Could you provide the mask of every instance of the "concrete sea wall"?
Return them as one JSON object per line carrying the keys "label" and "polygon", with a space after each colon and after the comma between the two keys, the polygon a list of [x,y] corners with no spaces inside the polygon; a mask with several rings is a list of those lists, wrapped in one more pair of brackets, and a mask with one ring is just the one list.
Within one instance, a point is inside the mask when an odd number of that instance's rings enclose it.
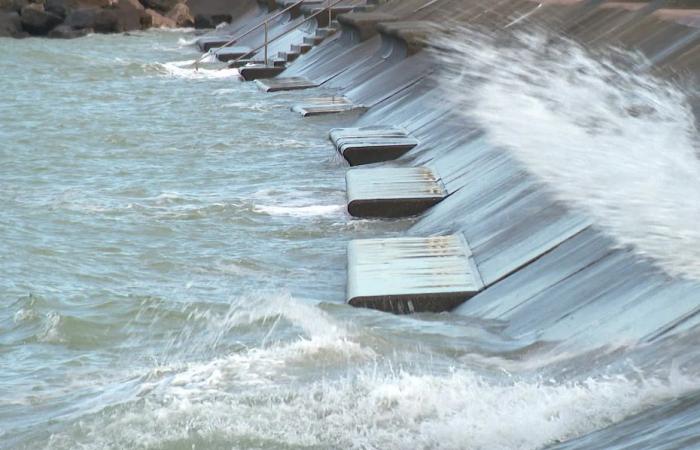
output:
{"label": "concrete sea wall", "polygon": [[[669,268],[633,241],[616,234],[616,228],[574,202],[569,203],[524,160],[494,140],[478,115],[469,116],[469,95],[460,95],[459,86],[466,90],[502,75],[502,69],[486,64],[484,49],[491,45],[493,58],[523,44],[523,36],[546,35],[554,52],[561,37],[593,58],[616,58],[614,48],[636,53],[622,65],[633,75],[690,86],[700,70],[700,11],[696,2],[514,1],[425,1],[405,0],[376,4],[343,1],[333,6],[331,22],[313,14],[324,9],[324,2],[307,2],[282,15],[276,15],[293,2],[253,5],[237,19],[208,39],[246,49],[238,64],[244,79],[256,79],[262,91],[309,89],[309,98],[292,109],[306,117],[321,114],[357,114],[353,128],[328,130],[337,149],[348,161],[348,209],[353,216],[388,218],[416,216],[404,240],[376,238],[350,244],[348,263],[348,301],[355,305],[399,312],[452,310],[454,314],[503,322],[505,335],[523,342],[554,341],[563,347],[598,346],[620,339],[654,341],[697,325],[700,309],[697,279]],[[235,41],[236,35],[266,20],[270,18],[269,36],[287,33],[268,48],[268,62],[262,57],[262,29]],[[696,95],[689,91],[684,99],[691,110],[699,108]],[[462,51],[468,59],[460,61],[454,55]],[[217,54],[227,50],[202,46]],[[465,103],[448,99],[466,97]],[[461,85],[450,84],[457,76]]]}

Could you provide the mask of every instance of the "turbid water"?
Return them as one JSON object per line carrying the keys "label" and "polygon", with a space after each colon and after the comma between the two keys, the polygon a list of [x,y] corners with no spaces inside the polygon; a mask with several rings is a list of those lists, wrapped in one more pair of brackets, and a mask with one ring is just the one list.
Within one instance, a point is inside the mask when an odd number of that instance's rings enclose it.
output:
{"label": "turbid water", "polygon": [[90,37],[66,42],[31,39],[0,42],[0,300],[0,449],[100,449],[377,448],[539,448],[592,432],[696,390],[700,384],[671,357],[654,359],[670,343],[658,342],[659,350],[618,341],[592,354],[553,353],[549,342],[525,345],[501,336],[502,322],[469,319],[455,314],[424,314],[406,318],[344,305],[345,242],[358,237],[402,235],[413,222],[352,220],[344,211],[344,166],[326,139],[328,129],[352,117],[303,120],[289,112],[289,106],[309,93],[262,94],[252,85],[238,82],[233,71],[209,68],[194,73],[184,62],[196,58],[190,31]]}

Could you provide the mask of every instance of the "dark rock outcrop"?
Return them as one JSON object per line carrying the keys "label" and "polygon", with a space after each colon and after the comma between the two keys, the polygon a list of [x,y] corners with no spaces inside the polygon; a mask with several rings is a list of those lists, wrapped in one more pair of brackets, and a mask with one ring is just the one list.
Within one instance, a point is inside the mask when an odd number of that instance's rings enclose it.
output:
{"label": "dark rock outcrop", "polygon": [[65,21],[65,25],[77,30],[87,29],[91,29],[98,33],[109,33],[122,31],[118,14],[114,9],[82,8],[73,11],[68,15]]}
{"label": "dark rock outcrop", "polygon": [[0,11],[15,12],[19,13],[23,7],[29,4],[29,0],[0,0]]}
{"label": "dark rock outcrop", "polygon": [[220,24],[224,22],[229,23],[232,21],[232,16],[229,14],[197,14],[194,19],[194,27],[200,29],[213,28]]}
{"label": "dark rock outcrop", "polygon": [[20,17],[17,12],[11,11],[13,12],[0,12],[0,37],[24,37],[25,33],[24,34],[23,30]]}
{"label": "dark rock outcrop", "polygon": [[117,15],[119,31],[128,31],[146,28],[150,25],[145,9],[138,0],[119,0],[112,8]]}
{"label": "dark rock outcrop", "polygon": [[86,35],[93,30],[88,28],[79,29],[75,29],[65,24],[61,24],[56,27],[48,33],[48,38],[70,39],[75,38],[82,37]]}
{"label": "dark rock outcrop", "polygon": [[21,21],[23,29],[31,34],[38,35],[45,35],[52,29],[62,21],[61,17],[45,10],[44,5],[39,3],[32,3],[22,8],[21,13]]}
{"label": "dark rock outcrop", "polygon": [[70,5],[68,0],[46,0],[44,4],[45,10],[62,18],[63,19],[66,17],[70,10]]}
{"label": "dark rock outcrop", "polygon": [[80,29],[93,28],[96,20],[96,17],[100,10],[96,8],[80,8],[72,11],[65,19],[65,25],[75,29]]}
{"label": "dark rock outcrop", "polygon": [[143,5],[148,8],[161,12],[167,12],[171,10],[179,3],[184,0],[142,0]]}

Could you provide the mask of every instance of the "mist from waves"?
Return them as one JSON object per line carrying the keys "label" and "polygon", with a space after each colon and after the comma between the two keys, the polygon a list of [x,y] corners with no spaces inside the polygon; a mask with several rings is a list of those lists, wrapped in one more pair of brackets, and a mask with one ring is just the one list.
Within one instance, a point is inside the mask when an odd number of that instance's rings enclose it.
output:
{"label": "mist from waves", "polygon": [[648,63],[641,54],[610,48],[593,51],[569,39],[531,30],[496,36],[482,31],[459,28],[447,35],[440,35],[432,42],[436,56],[442,62],[441,84],[447,100],[456,103],[467,118],[478,123],[491,143],[510,152],[548,185],[564,203],[577,205],[586,211],[623,246],[630,246],[639,254],[652,260],[671,275],[700,279],[700,228],[696,225],[700,214],[700,168],[698,135],[689,98],[695,88],[663,80],[644,70]]}

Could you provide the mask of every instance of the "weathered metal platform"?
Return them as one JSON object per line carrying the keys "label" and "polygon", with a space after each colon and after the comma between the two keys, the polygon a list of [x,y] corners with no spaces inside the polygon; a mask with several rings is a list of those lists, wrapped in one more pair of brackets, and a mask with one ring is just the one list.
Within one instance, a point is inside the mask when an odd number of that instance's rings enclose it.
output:
{"label": "weathered metal platform", "polygon": [[352,240],[348,246],[348,265],[347,300],[351,305],[398,313],[427,312],[439,312],[451,310],[483,289],[483,283],[466,241],[461,233],[447,236]]}
{"label": "weathered metal platform", "polygon": [[329,136],[338,151],[348,162],[352,166],[368,164],[396,159],[418,145],[419,141],[410,135],[404,130],[392,127],[378,127],[347,128],[337,128],[330,131]]}
{"label": "weathered metal platform", "polygon": [[259,88],[266,92],[273,92],[291,90],[298,90],[316,87],[319,85],[304,77],[277,77],[274,78],[259,80],[257,82]]}
{"label": "weathered metal platform", "polygon": [[284,66],[255,65],[252,65],[239,68],[239,73],[242,78],[246,81],[250,81],[255,80],[262,78],[268,78],[273,77],[285,70]]}
{"label": "weathered metal platform", "polygon": [[413,216],[421,213],[445,198],[447,193],[440,178],[429,167],[412,167],[404,168],[351,169],[347,171],[346,176],[348,211],[354,217],[376,217],[393,218]]}
{"label": "weathered metal platform", "polygon": [[244,57],[253,53],[251,48],[243,46],[233,46],[222,48],[215,52],[216,57],[219,61],[226,62],[238,59]]}
{"label": "weathered metal platform", "polygon": [[216,48],[224,46],[234,38],[233,36],[223,35],[219,36],[205,36],[200,38],[196,40],[196,44],[201,51],[208,51],[213,48]]}
{"label": "weathered metal platform", "polygon": [[303,117],[316,115],[339,113],[364,108],[360,105],[356,105],[350,100],[342,96],[335,96],[331,97],[323,97],[306,99],[306,103],[292,106],[292,111],[300,113]]}

